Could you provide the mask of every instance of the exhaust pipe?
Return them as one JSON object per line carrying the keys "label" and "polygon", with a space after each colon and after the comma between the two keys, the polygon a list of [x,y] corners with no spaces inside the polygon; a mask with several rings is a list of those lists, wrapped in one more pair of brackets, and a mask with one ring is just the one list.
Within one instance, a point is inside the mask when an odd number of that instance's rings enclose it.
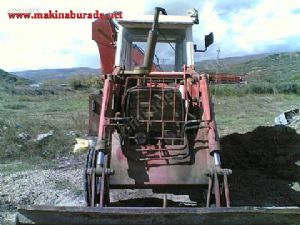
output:
{"label": "exhaust pipe", "polygon": [[152,67],[154,56],[157,39],[158,31],[158,21],[160,12],[162,12],[163,15],[167,15],[167,13],[165,9],[160,7],[156,7],[155,10],[154,20],[152,25],[152,29],[149,31],[147,43],[147,49],[145,53],[143,66],[146,70],[150,71]]}

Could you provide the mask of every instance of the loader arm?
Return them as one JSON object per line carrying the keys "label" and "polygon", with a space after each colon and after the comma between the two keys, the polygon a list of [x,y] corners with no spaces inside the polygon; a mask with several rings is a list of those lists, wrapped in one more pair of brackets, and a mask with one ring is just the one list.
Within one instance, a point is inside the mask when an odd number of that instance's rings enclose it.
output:
{"label": "loader arm", "polygon": [[112,19],[99,19],[95,21],[94,21],[92,25],[92,38],[97,44],[99,52],[100,58],[100,63],[102,70],[104,74],[111,74],[114,68],[115,52],[115,43],[117,35],[116,28],[116,27]]}

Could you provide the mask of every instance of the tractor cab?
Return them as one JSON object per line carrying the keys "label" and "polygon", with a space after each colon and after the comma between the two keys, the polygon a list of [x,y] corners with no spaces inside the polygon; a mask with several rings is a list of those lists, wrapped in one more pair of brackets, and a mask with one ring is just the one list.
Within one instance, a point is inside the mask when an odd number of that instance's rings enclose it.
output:
{"label": "tractor cab", "polygon": [[[157,27],[157,33],[156,44],[154,54],[154,59],[152,63],[151,71],[182,71],[182,66],[185,65],[189,66],[194,65],[194,55],[192,31],[192,27],[194,23],[193,18],[189,16],[178,16],[160,15]],[[150,30],[153,24],[153,15],[146,15],[133,18],[128,17],[118,21],[119,27],[116,52],[115,63],[116,66],[123,66],[127,70],[134,70],[134,68],[143,66],[145,54],[147,51],[147,44]]]}

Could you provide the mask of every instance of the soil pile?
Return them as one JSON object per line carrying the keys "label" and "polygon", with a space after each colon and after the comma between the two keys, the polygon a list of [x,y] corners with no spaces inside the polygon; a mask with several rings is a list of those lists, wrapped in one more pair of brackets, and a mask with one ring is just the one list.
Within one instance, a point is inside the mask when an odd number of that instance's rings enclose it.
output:
{"label": "soil pile", "polygon": [[257,127],[254,131],[243,134],[234,133],[224,137],[221,141],[224,162],[226,166],[234,169],[253,170],[257,170],[263,174],[267,174],[273,178],[279,178],[293,180],[300,180],[300,167],[295,164],[300,158],[300,136],[293,128],[282,126],[276,126],[274,127]]}
{"label": "soil pile", "polygon": [[277,126],[273,127],[258,127],[251,132],[243,134],[234,133],[226,136],[221,139],[222,150],[223,154],[223,160],[226,167],[233,169],[233,173],[230,177],[230,186],[232,205],[277,206],[291,206],[300,205],[300,192],[295,191],[291,187],[294,182],[300,182],[300,168],[297,163],[300,158],[300,136],[293,128],[282,126]]}

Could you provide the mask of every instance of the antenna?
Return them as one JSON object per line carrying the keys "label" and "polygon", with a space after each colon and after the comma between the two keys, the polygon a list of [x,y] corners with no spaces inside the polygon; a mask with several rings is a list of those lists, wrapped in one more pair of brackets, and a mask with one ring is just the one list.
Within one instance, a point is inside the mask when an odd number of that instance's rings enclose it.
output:
{"label": "antenna", "polygon": [[221,52],[220,47],[218,47],[217,52],[217,69],[216,74],[220,73],[219,72],[220,62],[219,63],[220,55],[220,50]]}

